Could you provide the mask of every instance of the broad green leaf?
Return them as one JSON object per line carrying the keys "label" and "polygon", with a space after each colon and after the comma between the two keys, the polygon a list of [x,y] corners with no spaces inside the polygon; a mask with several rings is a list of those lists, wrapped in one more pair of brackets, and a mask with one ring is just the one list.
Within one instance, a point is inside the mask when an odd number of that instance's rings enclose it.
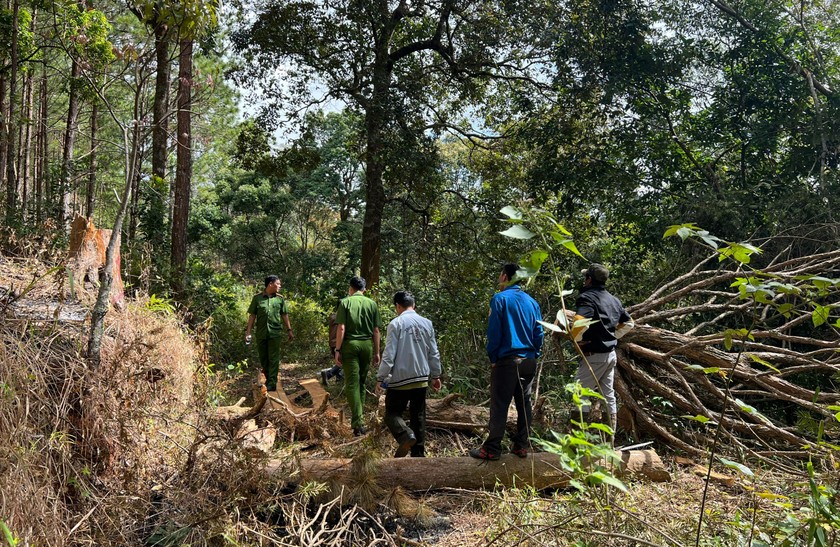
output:
{"label": "broad green leaf", "polygon": [[566,331],[557,325],[540,320],[538,320],[537,323],[541,324],[544,328],[554,332],[561,333],[565,332]]}
{"label": "broad green leaf", "polygon": [[519,262],[519,266],[528,270],[537,272],[541,269],[542,265],[549,255],[547,251],[540,249],[532,251],[524,258]]}
{"label": "broad green leaf", "polygon": [[700,229],[694,224],[692,223],[684,223],[686,224],[673,225],[669,226],[666,230],[663,236],[663,239],[669,237],[678,236],[684,240],[691,235],[695,231]]}
{"label": "broad green leaf", "polygon": [[565,240],[558,241],[558,243],[581,258],[585,258],[579,251],[575,245],[572,239],[563,239]]}
{"label": "broad green leaf", "polygon": [[591,422],[588,427],[591,429],[595,429],[603,432],[611,436],[614,432],[608,425],[597,422]]}
{"label": "broad green leaf", "polygon": [[597,484],[606,484],[618,489],[625,493],[628,491],[625,485],[618,479],[613,476],[600,471],[596,471],[587,477],[587,481],[591,481]]}
{"label": "broad green leaf", "polygon": [[752,477],[754,476],[754,473],[746,466],[742,464],[725,458],[719,457],[719,459],[726,467],[738,470],[738,471],[747,476]]}
{"label": "broad green leaf", "polygon": [[812,314],[812,321],[815,327],[818,327],[828,321],[831,308],[831,306],[823,306],[817,304]]}
{"label": "broad green leaf", "polygon": [[[794,308],[793,304],[789,303],[783,303],[776,306],[777,311],[788,319],[791,315],[790,311]],[[837,321],[840,322],[840,320]]]}
{"label": "broad green leaf", "polygon": [[775,372],[780,373],[779,369],[778,369],[768,362],[760,357],[750,353],[745,354],[753,361],[773,370]]}
{"label": "broad green leaf", "polygon": [[603,400],[607,400],[599,393],[591,389],[584,387],[580,387],[580,393],[581,397],[595,397]]}
{"label": "broad green leaf", "polygon": [[569,485],[575,488],[581,492],[585,492],[586,488],[582,483],[577,480],[573,479],[569,480]]}
{"label": "broad green leaf", "polygon": [[523,226],[517,224],[512,226],[503,232],[499,232],[500,234],[510,238],[527,240],[533,238],[537,234],[535,234]]}
{"label": "broad green leaf", "polygon": [[519,210],[512,206],[505,206],[499,211],[503,214],[512,219],[521,220],[522,218],[522,214]]}
{"label": "broad green leaf", "polygon": [[702,239],[705,243],[714,249],[718,249],[718,244],[721,240],[715,236],[712,235],[708,232],[704,230],[699,230],[701,231],[697,231],[696,235]]}

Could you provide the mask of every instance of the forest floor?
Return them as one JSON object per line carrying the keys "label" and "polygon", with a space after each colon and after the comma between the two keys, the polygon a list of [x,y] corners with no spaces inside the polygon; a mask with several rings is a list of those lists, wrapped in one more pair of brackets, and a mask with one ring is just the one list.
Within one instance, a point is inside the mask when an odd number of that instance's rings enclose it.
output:
{"label": "forest floor", "polygon": [[[781,474],[771,469],[754,469],[755,477],[738,476],[716,464],[714,468],[726,475],[710,482],[708,490],[697,466],[668,453],[661,455],[673,479],[669,482],[655,483],[633,479],[626,481],[627,493],[603,488],[587,490],[583,495],[575,491],[533,492],[527,488],[474,491],[451,489],[409,494],[434,516],[421,521],[384,512],[376,514],[385,530],[399,532],[405,543],[442,546],[515,545],[694,545],[699,514],[705,514],[700,543],[704,545],[730,545],[747,543],[751,537],[778,538],[778,524],[788,511],[798,511],[808,503],[807,498],[785,497],[807,485],[807,477]],[[61,275],[34,261],[0,257],[0,310],[22,319],[80,325],[85,320],[87,305],[64,297]],[[298,449],[306,458],[351,457],[362,445],[351,437],[349,427],[345,438],[295,440],[278,437],[280,447]],[[426,457],[467,456],[467,450],[480,444],[482,438],[435,428],[427,432]],[[319,377],[319,371],[331,365],[327,355],[308,362],[284,363],[280,366],[284,389],[289,394],[301,390],[300,381]],[[369,403],[367,422],[371,427],[364,444],[383,457],[391,457],[396,444]],[[232,402],[243,396],[250,400],[257,371],[252,357],[250,368],[226,384],[225,398]],[[345,423],[349,422],[342,384],[329,382],[330,399]],[[555,424],[556,431],[565,432],[569,424]],[[377,398],[370,392],[369,402]]]}
{"label": "forest floor", "polygon": [[[565,545],[631,545],[637,543],[630,538],[660,538],[650,544],[673,545],[693,545],[702,504],[705,496],[705,516],[701,545],[731,545],[749,538],[749,522],[755,520],[755,537],[763,523],[783,518],[785,512],[776,501],[795,484],[801,485],[804,477],[784,475],[769,469],[755,470],[755,479],[748,481],[717,464],[708,490],[704,471],[707,462],[690,463],[674,454],[660,454],[673,479],[669,482],[659,483],[633,479],[625,481],[628,492],[598,490],[593,498],[570,491],[536,493],[526,488],[478,492],[458,489],[413,493],[414,497],[437,516],[426,527],[402,518],[391,524],[403,529],[401,537],[429,545],[448,547],[494,544]],[[469,449],[480,445],[482,438],[442,429],[432,429],[427,432],[426,450],[428,458],[466,456]],[[319,371],[330,365],[326,358],[313,363],[281,363],[281,376],[285,390],[290,394],[301,390],[299,381],[319,377]],[[390,457],[397,444],[373,410],[366,415],[374,447],[382,457]],[[349,439],[338,440],[326,448],[307,446],[306,458],[352,457],[359,446]],[[231,386],[230,400],[250,392],[258,368],[253,366]],[[328,386],[332,403],[349,423],[342,383],[331,381]],[[559,432],[569,428],[568,424],[557,424]],[[368,402],[377,398],[369,391]]]}

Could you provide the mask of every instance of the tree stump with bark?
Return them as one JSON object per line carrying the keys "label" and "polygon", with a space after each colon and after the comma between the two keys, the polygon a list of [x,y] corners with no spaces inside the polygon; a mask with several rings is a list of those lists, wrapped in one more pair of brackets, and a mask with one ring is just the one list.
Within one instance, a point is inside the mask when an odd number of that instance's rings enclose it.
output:
{"label": "tree stump with bark", "polygon": [[[99,286],[99,270],[104,267],[106,258],[106,250],[113,230],[96,228],[92,220],[79,216],[71,224],[70,242],[66,266],[66,270],[71,280],[71,296],[79,296],[91,300],[96,297],[92,295]],[[119,239],[115,251],[114,264],[112,273],[113,277],[110,293],[110,302],[117,309],[122,309],[124,305],[124,287],[120,272]],[[93,290],[88,292],[85,283],[90,283]]]}

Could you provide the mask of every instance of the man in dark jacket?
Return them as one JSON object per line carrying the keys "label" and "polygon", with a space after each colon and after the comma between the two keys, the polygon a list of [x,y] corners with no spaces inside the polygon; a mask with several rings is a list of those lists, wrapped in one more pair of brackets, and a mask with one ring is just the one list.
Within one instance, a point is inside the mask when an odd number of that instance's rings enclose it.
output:
{"label": "man in dark jacket", "polygon": [[469,450],[469,456],[485,460],[499,460],[501,453],[501,442],[505,432],[508,409],[513,398],[517,411],[517,433],[513,436],[511,452],[520,457],[526,457],[528,452],[532,413],[530,395],[537,364],[536,359],[540,354],[544,335],[542,325],[538,322],[542,317],[539,304],[525,292],[514,279],[519,268],[516,264],[506,264],[498,278],[499,292],[491,298],[487,334],[487,352],[491,364],[490,389],[491,394],[489,428],[488,437],[480,448]]}
{"label": "man in dark jacket", "polygon": [[[599,391],[606,399],[609,410],[609,426],[615,430],[617,406],[613,384],[616,361],[615,349],[619,339],[635,325],[620,301],[606,290],[605,284],[609,276],[609,270],[601,264],[594,263],[582,272],[585,278],[584,285],[576,302],[576,312],[575,323],[581,323],[580,327],[572,328],[571,334],[581,351],[583,357],[575,377],[584,387]],[[590,403],[586,399],[583,405],[584,421],[588,421]]]}

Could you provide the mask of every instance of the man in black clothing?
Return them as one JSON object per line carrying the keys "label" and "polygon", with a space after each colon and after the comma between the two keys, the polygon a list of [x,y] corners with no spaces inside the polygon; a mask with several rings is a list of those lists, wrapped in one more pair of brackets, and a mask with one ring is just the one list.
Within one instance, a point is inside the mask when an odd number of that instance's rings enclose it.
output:
{"label": "man in black clothing", "polygon": [[[604,288],[609,275],[607,268],[600,264],[593,263],[583,273],[585,277],[584,285],[577,300],[575,322],[585,319],[590,320],[590,324],[571,329],[571,336],[577,343],[583,355],[576,378],[584,387],[599,391],[606,399],[609,410],[609,426],[615,430],[617,406],[613,384],[616,359],[615,349],[619,339],[635,325],[619,300]],[[583,405],[584,421],[588,421],[590,402],[586,399]]]}

